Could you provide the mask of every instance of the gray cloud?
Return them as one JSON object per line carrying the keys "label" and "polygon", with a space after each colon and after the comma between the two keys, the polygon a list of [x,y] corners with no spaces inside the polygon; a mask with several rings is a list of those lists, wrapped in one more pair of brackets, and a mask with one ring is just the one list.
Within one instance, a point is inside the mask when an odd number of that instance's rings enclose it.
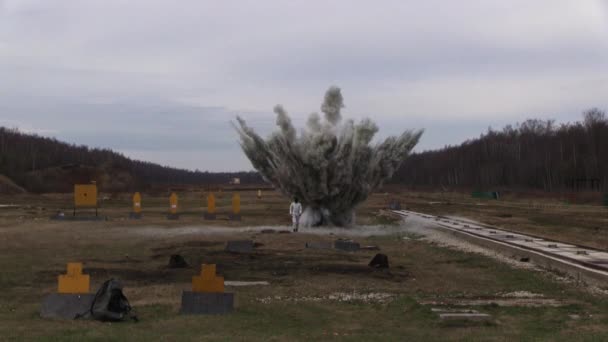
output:
{"label": "gray cloud", "polygon": [[295,126],[303,126],[310,110],[318,110],[320,94],[331,84],[338,84],[347,96],[345,116],[357,118],[370,115],[380,126],[379,137],[409,128],[427,128],[419,149],[436,148],[476,136],[490,126],[497,127],[533,116],[554,117],[562,121],[578,120],[581,110],[594,106],[608,108],[608,1],[519,1],[497,2],[461,1],[382,1],[380,5],[362,1],[179,1],[86,1],[0,0],[0,123],[80,143],[117,149],[130,155],[177,166],[214,170],[251,169],[249,162],[242,156],[228,122],[239,113],[259,132],[270,132],[274,123],[273,106],[279,102],[290,108]]}

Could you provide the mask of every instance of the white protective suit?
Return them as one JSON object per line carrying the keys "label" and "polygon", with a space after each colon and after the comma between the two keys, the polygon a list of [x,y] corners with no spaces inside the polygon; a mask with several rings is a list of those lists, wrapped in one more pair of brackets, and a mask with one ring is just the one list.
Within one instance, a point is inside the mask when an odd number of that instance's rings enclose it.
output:
{"label": "white protective suit", "polygon": [[302,214],[302,207],[301,203],[297,202],[292,202],[289,209],[289,212],[292,217],[293,229],[294,232],[297,232],[299,227],[299,223],[300,217]]}

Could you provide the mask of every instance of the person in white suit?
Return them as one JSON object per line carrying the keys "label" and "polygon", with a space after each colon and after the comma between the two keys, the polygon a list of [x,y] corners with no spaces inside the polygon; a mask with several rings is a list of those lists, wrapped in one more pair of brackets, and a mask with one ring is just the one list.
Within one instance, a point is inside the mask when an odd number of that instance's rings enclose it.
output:
{"label": "person in white suit", "polygon": [[292,227],[294,232],[297,232],[299,227],[299,223],[300,217],[302,214],[302,206],[297,197],[295,197],[289,208],[289,212],[292,217],[292,222],[293,226]]}

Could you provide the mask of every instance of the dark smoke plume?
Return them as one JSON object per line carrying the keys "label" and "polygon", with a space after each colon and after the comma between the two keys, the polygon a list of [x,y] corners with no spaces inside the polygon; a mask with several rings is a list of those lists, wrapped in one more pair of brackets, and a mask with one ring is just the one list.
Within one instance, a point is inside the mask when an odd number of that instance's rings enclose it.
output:
{"label": "dark smoke plume", "polygon": [[356,206],[363,201],[386,180],[390,178],[417,143],[422,134],[422,130],[416,131],[409,130],[397,137],[390,137],[382,142],[371,145],[371,141],[379,128],[369,119],[365,119],[356,124],[351,120],[342,121],[341,110],[344,106],[341,92],[338,87],[330,87],[326,92],[321,109],[324,114],[324,120],[315,112],[309,116],[306,128],[298,135],[287,113],[280,104],[274,107],[274,111],[277,115],[276,123],[281,129],[275,132],[266,140],[253,131],[242,118],[237,117],[238,125],[234,125],[240,137],[240,144],[245,154],[263,177],[290,198],[297,197],[301,200],[305,208],[301,223],[306,226],[329,225],[348,226],[354,223],[354,211]]}

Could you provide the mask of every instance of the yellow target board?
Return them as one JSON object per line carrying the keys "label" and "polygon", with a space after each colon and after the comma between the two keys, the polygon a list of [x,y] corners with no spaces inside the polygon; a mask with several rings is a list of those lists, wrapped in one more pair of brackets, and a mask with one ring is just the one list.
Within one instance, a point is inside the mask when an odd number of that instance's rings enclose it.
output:
{"label": "yellow target board", "polygon": [[74,207],[97,207],[97,188],[96,184],[76,184],[74,187]]}
{"label": "yellow target board", "polygon": [[174,192],[172,193],[171,194],[169,199],[170,205],[169,212],[174,215],[177,214],[178,204],[178,197]]}
{"label": "yellow target board", "polygon": [[215,197],[213,194],[209,194],[207,197],[207,213],[211,214],[215,214],[216,210],[216,204]]}
{"label": "yellow target board", "polygon": [[141,213],[142,208],[141,207],[141,196],[139,192],[136,192],[133,196],[133,212],[137,214]]}
{"label": "yellow target board", "polygon": [[238,215],[240,214],[240,196],[239,194],[235,194],[233,195],[232,204],[233,214]]}

